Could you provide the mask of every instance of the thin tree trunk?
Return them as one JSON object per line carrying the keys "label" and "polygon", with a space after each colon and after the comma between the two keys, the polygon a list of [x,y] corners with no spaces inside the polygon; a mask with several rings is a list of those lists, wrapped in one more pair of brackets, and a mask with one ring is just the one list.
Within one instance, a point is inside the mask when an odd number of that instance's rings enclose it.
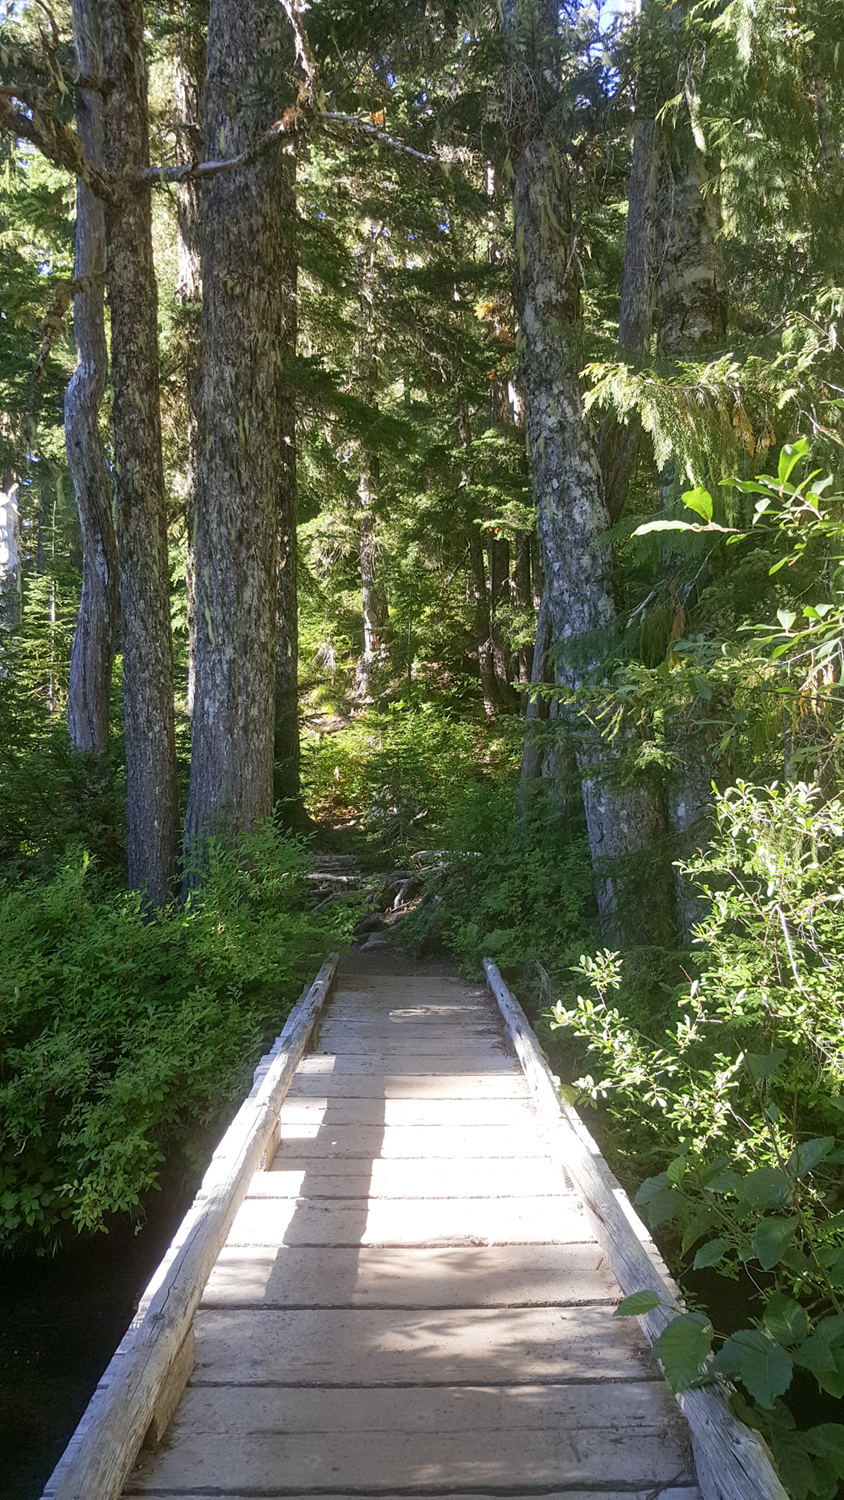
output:
{"label": "thin tree trunk", "polygon": [[[655,213],[659,231],[655,285],[655,320],[657,351],[663,358],[693,360],[709,357],[722,345],[726,324],[725,280],[719,237],[721,223],[719,201],[713,186],[713,172],[692,121],[693,100],[687,96],[685,107],[679,111],[673,125],[664,125],[659,145]],[[674,859],[689,860],[709,839],[712,829],[714,750],[722,731],[717,704],[696,698],[688,712],[666,720],[666,736],[675,761],[667,777],[667,804]],[[673,868],[679,935],[687,941],[702,913],[701,897],[675,864]],[[686,2],[673,6],[672,21],[678,33],[687,7]],[[677,71],[681,71],[682,59],[678,48]]]}
{"label": "thin tree trunk", "polygon": [[[222,820],[233,831],[269,817],[273,806],[279,511],[283,477],[282,380],[279,355],[284,346],[284,179],[277,152],[264,154],[237,172],[213,177],[203,189],[203,358],[197,486],[196,563],[196,682],[192,726],[192,757],[186,825],[186,847]],[[277,0],[211,0],[205,102],[205,155],[218,154],[222,132],[227,155],[246,151],[275,120],[283,51],[282,12]]]}
{"label": "thin tree trunk", "polygon": [[514,673],[511,654],[509,648],[505,621],[502,617],[510,601],[510,548],[508,540],[489,532],[488,552],[490,591],[490,613],[492,652],[496,689],[496,701],[500,708],[512,711],[518,706],[518,696],[511,684]]}
{"label": "thin tree trunk", "polygon": [[472,525],[469,535],[469,549],[474,601],[473,633],[477,652],[479,673],[485,710],[488,715],[493,715],[497,709],[497,689],[490,621],[490,609],[483,544],[478,526]]}
{"label": "thin tree trunk", "polygon": [[[196,518],[195,513],[201,371],[201,348],[200,329],[202,294],[201,250],[202,210],[201,185],[189,179],[177,186],[178,269],[175,293],[181,312],[181,333],[186,395],[186,443],[182,480],[185,498],[187,537],[186,584],[189,641],[187,697],[188,711],[192,714],[195,682],[196,608],[195,549]],[[207,22],[207,5],[201,4],[201,13],[194,16],[194,27],[179,34],[174,67],[174,118],[177,148],[181,160],[200,160],[202,155],[203,123],[203,99],[206,59],[204,27]]]}
{"label": "thin tree trunk", "polygon": [[[128,874],[130,888],[142,889],[154,906],[166,901],[173,876],[177,814],[177,795],[167,527],[161,444],[156,280],[153,258],[150,192],[135,183],[127,184],[107,214],[115,482],[117,505],[126,749]],[[104,161],[118,182],[149,165],[148,115],[143,12],[141,0],[100,0],[103,71],[111,86],[104,96]],[[86,22],[85,6],[80,6],[82,25]]]}
{"label": "thin tree trunk", "polygon": [[[655,209],[654,198],[657,169],[656,157],[658,133],[654,119],[650,118],[642,85],[635,119],[631,168],[628,186],[628,211],[624,268],[619,309],[618,358],[638,368],[647,357],[651,335],[655,272]],[[638,456],[642,429],[638,413],[630,413],[625,422],[621,422],[614,411],[608,411],[602,424],[599,442],[599,456],[610,523],[615,524],[621,517]]]}
{"label": "thin tree trunk", "polygon": [[[519,532],[517,536],[512,581],[514,601],[521,615],[529,617],[533,611],[531,576],[531,532]],[[526,687],[531,682],[532,658],[532,648],[528,646],[521,646],[515,656],[518,679],[523,689],[520,696],[523,708],[527,708]]]}
{"label": "thin tree trunk", "polygon": [[[118,554],[112,507],[112,484],[100,435],[99,416],[108,376],[108,355],[104,316],[104,289],[106,265],[106,222],[103,202],[80,180],[77,184],[75,280],[82,285],[74,297],[73,326],[77,349],[77,367],[65,393],[64,418],[68,465],[75,492],[82,540],[82,591],[71,653],[68,698],[68,720],[71,742],[76,750],[102,752],[108,741],[111,684],[118,619]],[[97,6],[78,3],[74,9],[74,36],[78,73],[94,81],[103,78]],[[78,89],[76,110],[77,128],[87,160],[98,167],[103,165],[103,96],[95,89]]]}
{"label": "thin tree trunk", "polygon": [[[525,734],[520,777],[521,784],[518,801],[519,813],[523,815],[527,804],[527,794],[525,784],[540,777],[544,750],[532,728],[548,718],[549,702],[545,695],[529,694],[525,713]],[[531,667],[530,684],[535,687],[545,683],[547,670],[546,655],[550,638],[550,609],[547,593],[543,593],[537,618],[536,635]]]}
{"label": "thin tree trunk", "polygon": [[[541,17],[521,0],[504,0],[503,22],[512,60],[507,77],[513,190],[517,304],[524,390],[527,408],[527,434],[553,643],[567,652],[556,666],[559,683],[574,690],[589,681],[597,650],[582,639],[609,627],[615,614],[608,576],[612,565],[607,539],[608,519],[595,443],[584,412],[579,375],[582,320],[567,160],[538,104],[555,72],[556,7],[549,4]],[[609,932],[617,940],[641,941],[647,925],[635,909],[635,883],[626,875],[630,856],[655,849],[663,831],[662,800],[648,784],[620,787],[615,776],[616,749],[585,729],[580,720],[577,752],[599,907]],[[666,893],[654,891],[653,928],[662,926],[671,885],[666,881]]]}
{"label": "thin tree trunk", "polygon": [[[284,819],[290,826],[300,827],[307,821],[300,799],[300,748],[298,710],[298,626],[297,537],[298,502],[295,394],[287,374],[283,382],[280,406],[281,447],[281,469],[279,523],[276,684],[274,743],[274,801],[284,803]],[[288,365],[295,354],[297,337],[298,294],[298,262],[296,248],[289,235],[282,256],[283,337],[282,353]],[[295,159],[286,155],[281,162],[284,172],[284,207],[291,224],[296,212]]]}
{"label": "thin tree trunk", "polygon": [[0,483],[0,631],[15,632],[20,628],[22,595],[21,586],[21,531],[19,501],[19,485],[16,477],[10,469],[3,473]]}
{"label": "thin tree trunk", "polygon": [[[373,674],[384,655],[384,631],[387,621],[387,610],[379,584],[375,509],[380,478],[378,456],[362,445],[358,491],[359,501],[359,553],[363,633],[363,650],[357,664],[354,695],[361,700],[369,699]],[[374,324],[374,299],[376,292],[375,255],[382,232],[373,233],[367,263],[362,273],[360,299],[361,327],[359,353],[361,372],[361,396],[371,406],[376,408],[378,395],[378,355]]]}

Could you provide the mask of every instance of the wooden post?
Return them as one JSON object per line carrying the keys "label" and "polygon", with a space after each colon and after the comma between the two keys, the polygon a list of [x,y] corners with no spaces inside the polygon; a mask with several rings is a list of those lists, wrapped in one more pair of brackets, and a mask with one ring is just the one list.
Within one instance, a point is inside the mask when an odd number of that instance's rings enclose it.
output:
{"label": "wooden post", "polygon": [[[551,1134],[552,1147],[563,1170],[582,1197],[595,1234],[624,1296],[646,1288],[655,1291],[666,1304],[682,1307],[682,1298],[645,1226],[574,1109],[559,1097],[557,1084],[521,1006],[505,984],[496,965],[485,958],[484,969],[538,1109]],[[737,1420],[729,1410],[726,1384],[718,1378],[711,1385],[683,1393],[676,1397],[690,1427],[699,1487],[704,1500],[787,1500],[787,1495],[773,1468],[767,1448],[759,1435]],[[675,1314],[661,1306],[638,1320],[651,1345]]]}

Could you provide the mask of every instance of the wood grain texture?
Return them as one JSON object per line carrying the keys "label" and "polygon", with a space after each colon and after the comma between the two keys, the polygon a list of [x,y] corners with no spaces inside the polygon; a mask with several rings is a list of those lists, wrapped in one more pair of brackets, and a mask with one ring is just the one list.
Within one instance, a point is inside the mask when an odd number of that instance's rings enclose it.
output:
{"label": "wood grain texture", "polygon": [[659,1379],[658,1367],[635,1320],[612,1319],[606,1302],[594,1306],[570,1308],[442,1310],[364,1309],[327,1310],[323,1309],[272,1310],[267,1308],[203,1310],[196,1317],[196,1363],[191,1385],[218,1384],[223,1371],[227,1385],[318,1385],[326,1389],[365,1383],[380,1386],[559,1384],[583,1379],[595,1384]]}
{"label": "wood grain texture", "polygon": [[44,1492],[45,1500],[114,1500],[119,1495],[154,1418],[157,1404],[177,1361],[209,1275],[274,1128],[283,1099],[334,977],[339,957],[335,953],[324,963],[312,985],[291,1013],[265,1069],[256,1070],[260,1077],[220,1143],[194,1202],[144,1296],[138,1312]]}
{"label": "wood grain texture", "polygon": [[620,1292],[596,1241],[566,1246],[467,1246],[440,1248],[286,1248],[226,1245],[218,1258],[203,1297],[203,1306],[216,1307],[244,1305],[425,1308],[522,1307],[617,1301]]}
{"label": "wood grain texture", "polygon": [[[575,1111],[559,1098],[557,1086],[527,1018],[491,960],[484,960],[485,971],[538,1107],[562,1161],[586,1204],[597,1238],[625,1296],[644,1288],[655,1290],[666,1304],[679,1304],[681,1299],[651,1238]],[[684,1394],[677,1399],[691,1430],[699,1485],[705,1500],[788,1500],[760,1437],[731,1416],[724,1385],[714,1385]],[[674,1314],[662,1306],[638,1320],[651,1344]]]}
{"label": "wood grain texture", "polygon": [[651,1487],[688,1478],[687,1440],[679,1410],[673,1422],[660,1382],[606,1385],[315,1390],[299,1389],[187,1388],[165,1447],[157,1454],[143,1457],[125,1493],[134,1495],[174,1490],[195,1494],[204,1487],[223,1495],[239,1491],[262,1495],[283,1481],[285,1490],[331,1490],[335,1485],[382,1494],[394,1490],[496,1489],[499,1493],[556,1486]]}

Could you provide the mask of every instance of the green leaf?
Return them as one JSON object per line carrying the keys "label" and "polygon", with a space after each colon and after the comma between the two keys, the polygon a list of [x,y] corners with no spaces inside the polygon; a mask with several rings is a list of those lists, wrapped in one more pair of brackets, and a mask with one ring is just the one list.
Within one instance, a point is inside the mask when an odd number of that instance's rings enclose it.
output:
{"label": "green leaf", "polygon": [[659,520],[642,524],[633,531],[632,536],[642,536],[653,532],[670,531],[698,531],[702,528],[685,522],[672,520]]}
{"label": "green leaf", "polygon": [[768,1410],[773,1406],[774,1398],[782,1394],[790,1385],[793,1371],[792,1360],[786,1349],[765,1329],[744,1329],[728,1338],[714,1360],[715,1368],[735,1379],[739,1379],[757,1402]]}
{"label": "green leaf", "polygon": [[714,1266],[721,1262],[730,1242],[724,1237],[718,1237],[701,1246],[696,1253],[693,1262],[693,1269],[698,1270]]}
{"label": "green leaf", "polygon": [[662,1364],[666,1379],[675,1395],[701,1383],[708,1377],[713,1331],[711,1323],[704,1315],[696,1313],[684,1313],[673,1319],[655,1342],[653,1349]]}
{"label": "green leaf", "polygon": [[705,701],[711,701],[712,697],[712,691],[710,686],[706,679],[695,673],[694,678],[694,682],[697,693]]}
{"label": "green leaf", "polygon": [[781,451],[778,466],[778,481],[781,486],[785,484],[797,463],[808,454],[810,445],[805,438],[800,438],[793,444],[785,444]]}
{"label": "green leaf", "polygon": [[782,609],[777,611],[777,617],[784,630],[790,631],[796,619],[796,612]]}
{"label": "green leaf", "polygon": [[799,1342],[807,1337],[809,1325],[807,1315],[803,1307],[792,1298],[779,1291],[775,1291],[768,1301],[763,1316],[764,1325],[774,1337],[787,1346]]}
{"label": "green leaf", "polygon": [[791,1154],[788,1163],[788,1168],[795,1176],[800,1177],[812,1171],[832,1150],[836,1144],[835,1137],[828,1136],[810,1140],[799,1144]]}
{"label": "green leaf", "polygon": [[704,488],[698,487],[692,490],[683,493],[682,498],[684,504],[708,522],[712,520],[714,503],[711,494]]}
{"label": "green leaf", "polygon": [[759,1222],[754,1239],[754,1252],[764,1270],[770,1270],[781,1261],[784,1253],[794,1235],[798,1220],[775,1217],[766,1217]]}
{"label": "green leaf", "polygon": [[684,1202],[683,1195],[671,1186],[667,1174],[663,1172],[644,1181],[636,1195],[635,1201],[636,1205],[644,1208],[650,1225],[654,1227],[674,1217]]}
{"label": "green leaf", "polygon": [[745,1052],[745,1059],[752,1074],[757,1080],[769,1077],[775,1072],[786,1058],[787,1054],[784,1049],[778,1048],[767,1054],[754,1054],[749,1052]]}
{"label": "green leaf", "polygon": [[744,1179],[733,1170],[727,1170],[719,1174],[706,1184],[706,1191],[720,1195],[730,1193],[741,1193]]}
{"label": "green leaf", "polygon": [[659,1295],[650,1289],[643,1289],[628,1296],[622,1300],[614,1310],[614,1316],[639,1316],[651,1311],[662,1304]]}
{"label": "green leaf", "polygon": [[741,1193],[743,1198],[753,1206],[761,1210],[786,1206],[790,1201],[790,1186],[787,1178],[778,1168],[762,1167],[749,1173],[743,1183]]}

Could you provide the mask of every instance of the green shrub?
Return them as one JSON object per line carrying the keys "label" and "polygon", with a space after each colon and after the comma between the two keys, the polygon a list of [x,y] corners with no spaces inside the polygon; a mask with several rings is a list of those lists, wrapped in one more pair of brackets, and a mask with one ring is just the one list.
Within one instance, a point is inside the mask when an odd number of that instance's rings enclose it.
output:
{"label": "green shrub", "polygon": [[699,977],[675,990],[655,994],[641,983],[624,986],[620,955],[606,952],[577,966],[592,991],[571,1005],[557,1003],[549,1024],[586,1041],[595,1069],[575,1084],[573,1097],[602,1098],[612,1140],[622,1147],[627,1163],[660,1155],[662,1168],[642,1182],[636,1200],[654,1228],[666,1229],[677,1260],[693,1254],[693,1266],[731,1277],[750,1275],[761,1300],[761,1317],[753,1326],[721,1335],[706,1316],[692,1311],[676,1318],[656,1347],[675,1390],[706,1382],[718,1370],[737,1384],[736,1410],[769,1438],[790,1493],[799,1500],[811,1495],[831,1500],[844,1473],[844,1426],[830,1422],[800,1433],[785,1401],[795,1370],[809,1371],[827,1396],[844,1397],[844,1211],[839,1134],[844,1101],[844,802],[823,800],[817,788],[806,785],[760,788],[740,783],[717,797],[717,831],[709,852],[689,867],[706,896],[707,914],[697,929]]}
{"label": "green shrub", "polygon": [[511,776],[504,782],[488,780],[467,789],[446,828],[447,866],[428,881],[422,901],[403,929],[418,949],[437,943],[453,954],[468,973],[477,970],[483,957],[492,958],[500,967],[530,969],[571,965],[592,930],[593,902],[590,858],[585,832],[558,803],[553,789],[538,784],[524,814],[516,819],[517,778]]}
{"label": "green shrub", "polygon": [[149,919],[138,896],[106,887],[85,855],[45,883],[33,879],[0,887],[0,1244],[53,1246],[65,1230],[103,1230],[114,1213],[137,1215],[157,1181],[163,1161],[176,1151],[190,1156],[200,1136],[247,1088],[251,1068],[268,1037],[279,1031],[303,980],[314,972],[329,945],[332,929],[303,909],[306,851],[269,825],[228,849],[212,842],[202,894]]}

